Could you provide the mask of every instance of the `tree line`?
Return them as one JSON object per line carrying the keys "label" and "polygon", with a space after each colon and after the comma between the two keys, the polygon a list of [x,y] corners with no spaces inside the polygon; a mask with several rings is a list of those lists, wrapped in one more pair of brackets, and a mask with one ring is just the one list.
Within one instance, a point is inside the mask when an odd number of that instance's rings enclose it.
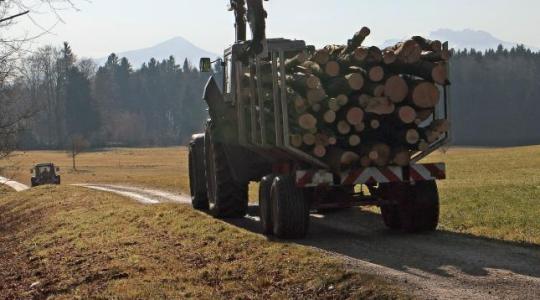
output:
{"label": "tree line", "polygon": [[[153,59],[136,69],[124,58],[111,54],[103,66],[98,67],[90,60],[78,60],[67,43],[60,48],[44,47],[24,60],[22,76],[11,87],[12,93],[36,110],[36,114],[24,124],[26,129],[19,136],[19,145],[25,148],[58,149],[68,147],[73,139],[82,137],[94,147],[121,146],[165,146],[186,144],[193,133],[202,131],[207,115],[205,103],[201,99],[204,86],[210,75],[201,73],[186,60],[180,66],[173,57],[160,61]],[[454,51],[451,63],[451,118],[455,145],[495,146],[510,146],[532,144],[540,144],[540,131],[537,123],[540,118],[540,91],[537,87],[540,77],[540,54],[521,46],[506,50],[501,46],[497,49],[485,51],[467,50]],[[213,74],[220,76],[220,70],[216,69]]]}
{"label": "tree line", "polygon": [[540,82],[540,52],[534,52],[522,45],[519,45],[510,49],[506,49],[500,46],[496,49],[486,51],[464,50],[455,52],[451,62],[451,97],[452,125],[455,145],[489,146],[511,146],[540,144],[540,91],[538,82]]}
{"label": "tree line", "polygon": [[22,74],[16,86],[18,90],[37,111],[35,116],[25,124],[27,130],[23,131],[19,139],[20,146],[27,148],[61,149],[70,146],[73,140],[86,140],[94,147],[119,146],[163,146],[185,144],[193,133],[202,130],[207,115],[202,96],[202,90],[210,74],[202,74],[186,60],[180,66],[172,56],[162,61],[151,59],[135,70],[128,60],[112,53],[103,66],[97,67],[93,61],[86,59],[78,60],[67,42],[61,48],[43,47],[24,60]]}

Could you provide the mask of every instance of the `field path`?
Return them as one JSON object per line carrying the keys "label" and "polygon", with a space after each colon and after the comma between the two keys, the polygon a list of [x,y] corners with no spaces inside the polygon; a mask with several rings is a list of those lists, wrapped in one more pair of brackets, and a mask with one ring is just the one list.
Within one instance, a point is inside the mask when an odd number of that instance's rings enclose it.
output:
{"label": "field path", "polygon": [[0,184],[2,184],[8,186],[12,188],[16,191],[18,192],[23,191],[28,189],[30,188],[26,185],[12,180],[4,177],[0,176]]}
{"label": "field path", "polygon": [[190,197],[183,195],[155,189],[137,187],[121,185],[99,184],[77,184],[76,186],[84,187],[95,190],[108,192],[120,195],[134,200],[144,204],[154,204],[171,202],[188,204],[191,203]]}
{"label": "field path", "polygon": [[[381,276],[402,287],[408,287],[409,291],[420,299],[540,299],[540,247],[536,245],[528,245],[476,237],[469,235],[443,231],[430,234],[408,235],[391,232],[385,228],[379,215],[357,209],[349,209],[341,212],[324,215],[312,215],[310,233],[306,239],[296,241],[297,243],[312,247],[342,258],[352,270]],[[252,208],[251,217],[230,222],[254,232],[259,232],[259,225],[255,217],[257,208]]]}

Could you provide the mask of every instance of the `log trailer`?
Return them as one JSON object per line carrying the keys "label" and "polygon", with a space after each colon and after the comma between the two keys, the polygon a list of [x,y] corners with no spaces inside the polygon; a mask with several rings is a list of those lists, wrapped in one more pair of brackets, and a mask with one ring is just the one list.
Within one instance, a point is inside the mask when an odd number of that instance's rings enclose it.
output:
{"label": "log trailer", "polygon": [[[418,163],[426,156],[449,142],[448,132],[421,150],[415,151],[410,162],[405,166],[394,165],[361,167],[357,166],[343,170],[336,170],[319,158],[292,145],[290,137],[292,128],[290,106],[286,88],[286,61],[309,48],[304,41],[279,38],[267,39],[265,35],[265,19],[267,15],[263,7],[262,0],[231,0],[231,7],[236,17],[236,42],[224,51],[224,59],[220,62],[224,68],[222,89],[212,76],[204,89],[204,99],[208,105],[210,117],[203,133],[194,135],[189,146],[189,174],[192,204],[195,209],[208,211],[217,218],[243,218],[248,212],[248,186],[250,182],[260,182],[259,195],[260,221],[264,234],[285,238],[301,238],[307,235],[311,211],[364,206],[377,206],[381,208],[383,221],[390,229],[408,232],[433,231],[438,226],[439,210],[439,199],[436,180],[445,179],[445,163]],[[448,118],[449,95],[446,87],[441,87],[441,99],[431,118]],[[209,71],[211,67],[210,59],[203,58],[200,65],[201,71]],[[252,40],[246,40],[246,18],[253,34]],[[250,74],[249,80],[244,80],[245,74]]]}

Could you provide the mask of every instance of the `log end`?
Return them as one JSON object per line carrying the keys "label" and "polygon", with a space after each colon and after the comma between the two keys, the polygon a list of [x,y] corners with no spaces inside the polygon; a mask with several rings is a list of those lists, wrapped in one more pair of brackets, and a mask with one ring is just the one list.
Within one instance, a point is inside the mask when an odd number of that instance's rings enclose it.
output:
{"label": "log end", "polygon": [[384,92],[385,96],[389,98],[393,103],[399,103],[403,101],[407,96],[409,91],[409,87],[406,81],[402,77],[398,75],[393,76],[389,77],[385,84],[384,88]]}

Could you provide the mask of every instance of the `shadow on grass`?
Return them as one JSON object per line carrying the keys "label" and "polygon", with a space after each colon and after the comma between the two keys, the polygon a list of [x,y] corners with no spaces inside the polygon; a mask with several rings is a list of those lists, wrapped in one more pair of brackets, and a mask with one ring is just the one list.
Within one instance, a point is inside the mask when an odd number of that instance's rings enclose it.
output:
{"label": "shadow on grass", "polygon": [[[384,226],[380,215],[358,209],[349,209],[325,215],[312,215],[309,234],[305,239],[292,241],[300,244],[314,247],[396,270],[407,272],[411,269],[417,269],[431,274],[448,277],[454,276],[446,270],[451,267],[462,273],[473,276],[487,276],[490,269],[504,270],[540,279],[540,245],[510,242],[441,230],[433,233],[423,234],[406,234],[389,230]],[[238,220],[231,220],[228,222],[256,233],[261,233],[259,222],[254,218],[246,218]],[[252,206],[250,210],[250,216],[258,216],[258,207]]]}

